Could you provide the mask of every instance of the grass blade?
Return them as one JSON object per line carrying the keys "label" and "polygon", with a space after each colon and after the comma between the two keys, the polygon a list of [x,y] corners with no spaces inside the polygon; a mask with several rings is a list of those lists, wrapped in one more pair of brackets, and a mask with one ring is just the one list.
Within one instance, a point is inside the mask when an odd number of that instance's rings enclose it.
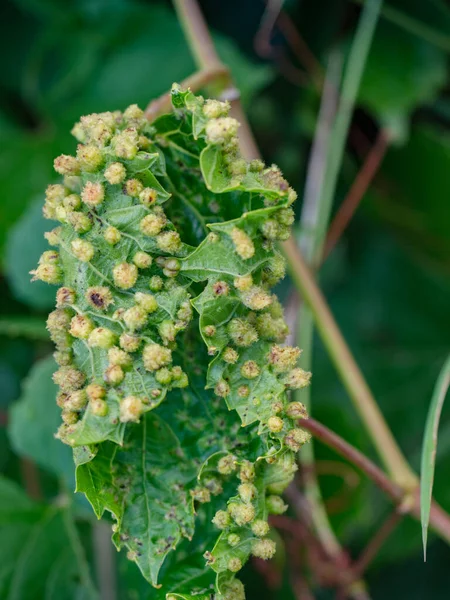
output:
{"label": "grass blade", "polygon": [[427,418],[422,448],[421,467],[420,499],[421,503],[421,518],[424,561],[426,561],[426,550],[428,530],[434,478],[437,442],[439,422],[443,405],[450,383],[450,355],[449,355],[441,370],[435,386]]}

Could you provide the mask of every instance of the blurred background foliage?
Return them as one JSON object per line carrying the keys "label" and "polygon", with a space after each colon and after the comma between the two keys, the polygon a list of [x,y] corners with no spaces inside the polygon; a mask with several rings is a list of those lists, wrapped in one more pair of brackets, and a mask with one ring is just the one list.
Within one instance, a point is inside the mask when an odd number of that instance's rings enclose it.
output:
{"label": "blurred background foliage", "polygon": [[[56,178],[52,170],[53,157],[76,147],[68,131],[80,115],[139,103],[141,107],[195,70],[180,28],[168,2],[117,0],[11,0],[1,5],[0,34],[0,196],[1,321],[0,325],[0,463],[4,474],[0,481],[0,597],[10,600],[88,599],[96,596],[92,587],[100,583],[105,598],[127,600],[155,598],[133,565],[109,552],[102,528],[95,524],[82,498],[72,499],[73,471],[70,451],[52,438],[58,419],[51,376],[53,365],[45,328],[45,313],[54,306],[54,289],[39,282],[30,284],[28,274],[46,245],[41,234],[50,227],[40,215],[44,188]],[[418,470],[425,417],[434,382],[448,350],[450,335],[450,92],[448,74],[450,43],[450,9],[444,0],[391,0],[385,2],[365,71],[352,124],[334,206],[336,213],[381,129],[392,140],[375,179],[347,230],[320,270],[321,283],[338,322],[404,452]],[[204,0],[201,4],[224,62],[229,65],[241,90],[243,101],[266,161],[278,163],[301,198],[320,100],[320,81],[332,50],[344,58],[360,12],[360,2],[348,0],[285,0],[284,15],[267,34],[264,27],[268,15],[263,0]],[[407,519],[397,528],[367,573],[373,599],[406,598],[448,598],[449,547],[433,539],[427,564],[422,564],[420,525]],[[318,472],[324,497],[337,533],[350,554],[355,558],[390,510],[388,502],[358,472],[322,447],[316,446]],[[320,342],[316,339],[313,364],[313,415],[373,458],[373,449]],[[436,498],[450,511],[450,406],[444,408],[437,459]],[[284,576],[282,587],[271,591],[251,565],[245,571],[249,598],[294,599],[281,551],[278,566]],[[112,561],[115,590],[106,590],[108,561]],[[325,586],[315,586],[315,598],[333,598]],[[281,293],[287,297],[291,283],[285,281]]]}

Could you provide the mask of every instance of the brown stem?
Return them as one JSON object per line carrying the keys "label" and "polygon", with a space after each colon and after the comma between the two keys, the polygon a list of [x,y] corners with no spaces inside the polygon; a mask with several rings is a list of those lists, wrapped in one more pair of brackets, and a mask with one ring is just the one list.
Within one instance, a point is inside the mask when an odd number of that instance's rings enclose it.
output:
{"label": "brown stem", "polygon": [[368,154],[363,165],[353,183],[347,195],[339,209],[329,229],[323,254],[322,260],[325,260],[337,243],[348,225],[378,170],[384,157],[389,145],[389,136],[386,130],[381,129],[375,143]]}
{"label": "brown stem", "polygon": [[367,545],[356,562],[354,564],[353,568],[355,575],[359,575],[365,572],[367,568],[376,556],[381,548],[400,522],[403,516],[402,512],[394,509]]}
{"label": "brown stem", "polygon": [[[299,421],[301,427],[311,432],[313,436],[345,458],[364,472],[399,508],[400,512],[411,515],[420,522],[420,492],[418,488],[409,492],[393,481],[376,465],[368,458],[338,435],[314,419],[309,418]],[[450,516],[433,500],[430,515],[430,526],[440,537],[450,543]]]}
{"label": "brown stem", "polygon": [[42,491],[40,483],[40,479],[38,469],[36,465],[33,461],[23,456],[20,460],[21,471],[24,487],[29,497],[35,500],[42,500]]}

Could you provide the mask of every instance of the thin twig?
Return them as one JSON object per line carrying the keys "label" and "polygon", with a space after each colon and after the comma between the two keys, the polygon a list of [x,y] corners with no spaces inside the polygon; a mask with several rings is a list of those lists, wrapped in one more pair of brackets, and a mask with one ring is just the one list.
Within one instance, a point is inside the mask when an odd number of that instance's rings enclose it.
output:
{"label": "thin twig", "polygon": [[31,459],[24,457],[23,456],[20,460],[21,473],[24,487],[29,497],[35,500],[42,500],[42,492],[39,473],[38,469],[36,465]]}
{"label": "thin twig", "polygon": [[[338,435],[314,419],[308,418],[300,421],[301,427],[308,430],[316,438],[326,445],[333,449],[340,455],[348,460],[362,471],[399,507],[402,513],[411,515],[420,522],[420,501],[419,490],[416,488],[408,493],[397,483],[391,480],[377,465]],[[430,524],[434,531],[442,538],[450,543],[450,516],[433,500],[430,516]]]}
{"label": "thin twig", "polygon": [[381,548],[403,518],[403,514],[399,510],[395,509],[390,514],[369,542],[357,560],[354,564],[353,568],[355,575],[364,573],[369,565],[377,555]]}
{"label": "thin twig", "polygon": [[325,260],[337,243],[353,216],[358,206],[379,169],[382,161],[389,146],[389,136],[386,130],[382,129],[379,133],[375,142],[368,154],[365,161],[353,183],[350,190],[339,209],[328,231],[325,247],[323,254],[322,260]]}

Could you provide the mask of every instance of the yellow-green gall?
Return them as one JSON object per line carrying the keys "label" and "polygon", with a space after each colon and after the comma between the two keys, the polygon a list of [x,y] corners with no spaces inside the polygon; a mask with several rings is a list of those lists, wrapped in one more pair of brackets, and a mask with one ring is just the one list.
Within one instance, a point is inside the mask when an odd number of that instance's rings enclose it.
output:
{"label": "yellow-green gall", "polygon": [[53,353],[54,361],[60,366],[68,366],[72,364],[73,356],[71,351],[69,350],[58,350]]}
{"label": "yellow-green gall", "polygon": [[94,384],[89,384],[86,389],[86,393],[90,401],[94,401],[96,400],[103,399],[106,395],[106,389],[102,386],[98,384],[92,383]]}
{"label": "yellow-green gall", "polygon": [[144,112],[136,103],[127,107],[123,114],[124,119],[129,123],[135,124],[141,122],[144,118]]}
{"label": "yellow-green gall", "polygon": [[53,374],[53,381],[60,387],[62,391],[71,392],[75,390],[80,389],[83,385],[85,381],[85,375],[80,371],[71,367],[62,367]]}
{"label": "yellow-green gall", "polygon": [[231,320],[227,328],[229,334],[233,342],[238,346],[245,347],[249,346],[258,340],[258,335],[256,330],[248,321],[241,319],[235,319]]}
{"label": "yellow-green gall", "polygon": [[295,217],[294,212],[292,208],[282,208],[276,213],[276,217],[279,222],[280,223],[285,226],[289,226],[293,224]]}
{"label": "yellow-green gall", "polygon": [[72,226],[77,233],[86,233],[92,229],[92,222],[88,215],[81,212],[69,212],[67,215],[67,219],[68,223]]}
{"label": "yellow-green gall", "polygon": [[225,116],[229,113],[230,105],[228,102],[223,102],[218,100],[212,99],[207,99],[204,104],[202,109],[205,116],[211,119],[220,117]]}
{"label": "yellow-green gall", "polygon": [[246,232],[238,227],[234,227],[231,231],[230,235],[235,247],[236,252],[242,259],[246,260],[252,257],[255,252],[255,248],[253,242]]}
{"label": "yellow-green gall", "polygon": [[255,473],[255,469],[254,464],[247,460],[244,460],[240,466],[239,475],[239,479],[244,483],[248,482],[252,482],[255,478],[256,474]]}
{"label": "yellow-green gall", "polygon": [[82,169],[88,172],[95,172],[100,167],[103,162],[103,155],[100,149],[96,146],[92,144],[85,145],[79,144],[77,148],[77,156],[78,162]]}
{"label": "yellow-green gall", "polygon": [[237,465],[236,464],[236,459],[233,455],[229,454],[219,459],[217,467],[218,472],[222,475],[228,475],[232,473],[236,470]]}
{"label": "yellow-green gall", "polygon": [[145,269],[149,268],[152,264],[152,257],[147,253],[142,251],[138,251],[133,257],[133,263],[140,269]]}
{"label": "yellow-green gall", "polygon": [[251,274],[247,274],[249,275],[234,278],[234,285],[238,290],[242,292],[249,291],[251,288],[253,284],[253,279]]}
{"label": "yellow-green gall", "polygon": [[251,547],[252,555],[256,557],[264,560],[268,560],[272,558],[276,551],[276,544],[272,539],[264,538],[266,539],[257,540],[253,542]]}
{"label": "yellow-green gall", "polygon": [[311,435],[309,432],[299,428],[294,428],[289,431],[284,438],[284,443],[292,450],[296,452],[306,443],[310,441]]}
{"label": "yellow-green gall", "polygon": [[143,191],[144,187],[142,183],[142,182],[137,179],[133,178],[126,181],[124,187],[124,193],[132,197],[139,197],[140,193]]}
{"label": "yellow-green gall", "polygon": [[208,143],[213,144],[223,144],[237,135],[239,123],[236,119],[229,117],[218,117],[220,118],[211,119],[206,126],[206,135]]}
{"label": "yellow-green gall", "polygon": [[208,325],[203,328],[203,332],[206,337],[213,337],[216,333],[216,327],[212,325]]}
{"label": "yellow-green gall", "polygon": [[[237,546],[240,543],[241,539],[239,535],[234,533],[232,534],[231,534],[227,537],[227,541],[230,546],[233,547]],[[232,598],[234,599],[234,595]],[[230,599],[231,600],[231,596]]]}
{"label": "yellow-green gall", "polygon": [[211,501],[211,496],[210,492],[207,488],[203,487],[197,487],[192,490],[190,490],[190,494],[193,499],[194,500],[202,504],[207,503]]}
{"label": "yellow-green gall", "polygon": [[132,362],[132,358],[128,353],[121,349],[115,346],[108,350],[108,360],[111,365],[118,365],[125,368],[131,366]]}
{"label": "yellow-green gall", "polygon": [[144,235],[151,237],[157,236],[162,230],[166,226],[167,220],[165,216],[160,214],[151,213],[146,216],[140,221],[140,229]]}
{"label": "yellow-green gall", "polygon": [[167,345],[175,340],[176,335],[177,331],[173,322],[169,320],[165,320],[159,324],[158,328],[158,332],[163,340],[164,345]]}
{"label": "yellow-green gall", "polygon": [[50,313],[47,319],[46,325],[48,330],[52,334],[59,331],[66,331],[69,329],[71,321],[70,311],[58,308]]}
{"label": "yellow-green gall", "polygon": [[91,400],[89,404],[92,414],[99,417],[103,417],[107,415],[109,411],[108,406],[106,401],[101,399],[93,399],[95,400]]}
{"label": "yellow-green gall", "polygon": [[228,383],[224,380],[222,378],[216,385],[214,389],[215,394],[218,396],[222,397],[226,397],[229,395],[230,391],[230,387]]}
{"label": "yellow-green gall", "polygon": [[95,207],[99,205],[103,202],[105,195],[104,186],[99,182],[95,182],[87,181],[82,191],[81,196],[82,200],[87,206],[91,207]]}
{"label": "yellow-green gall", "polygon": [[93,258],[95,251],[94,246],[89,242],[85,240],[79,238],[71,241],[71,249],[74,256],[83,262],[89,262]]}
{"label": "yellow-green gall", "polygon": [[273,367],[276,372],[286,372],[294,366],[301,353],[300,349],[296,347],[273,345],[268,356],[268,361]]}
{"label": "yellow-green gall", "polygon": [[65,424],[68,425],[73,425],[78,422],[79,418],[79,414],[77,412],[64,409],[61,414],[62,419]]}
{"label": "yellow-green gall", "polygon": [[121,184],[125,180],[126,176],[126,170],[123,164],[119,162],[115,162],[110,164],[104,172],[104,176],[107,182],[113,185]]}
{"label": "yellow-green gall", "polygon": [[138,151],[138,147],[139,135],[135,128],[130,127],[113,137],[111,141],[115,154],[119,158],[131,160],[135,157]]}
{"label": "yellow-green gall", "polygon": [[56,172],[62,175],[78,175],[80,171],[80,166],[78,161],[75,157],[68,155],[61,155],[54,159],[54,168]]}
{"label": "yellow-green gall", "polygon": [[218,529],[223,530],[229,527],[231,523],[231,519],[229,514],[227,511],[223,510],[218,510],[220,511],[217,511],[213,519],[212,518],[212,522]]}
{"label": "yellow-green gall", "polygon": [[246,385],[239,386],[238,393],[239,397],[244,398],[248,397],[250,390],[248,386]]}
{"label": "yellow-green gall", "polygon": [[116,334],[108,328],[102,327],[98,327],[93,330],[90,334],[88,338],[88,342],[89,346],[94,347],[98,347],[104,349],[108,349],[112,347],[115,343],[116,339]]}
{"label": "yellow-green gall", "polygon": [[155,204],[157,199],[157,191],[151,188],[147,187],[143,189],[142,189],[139,194],[139,199],[143,205],[149,207]]}
{"label": "yellow-green gall", "polygon": [[64,186],[60,184],[52,184],[47,187],[45,193],[46,200],[50,202],[58,203],[63,201],[64,197],[67,196],[68,192]]}
{"label": "yellow-green gall", "polygon": [[242,526],[250,523],[254,520],[256,512],[254,506],[251,504],[240,503],[236,502],[233,502],[228,505],[228,510],[233,520],[237,525]]}
{"label": "yellow-green gall", "polygon": [[251,483],[241,483],[238,487],[238,492],[241,499],[244,503],[250,503],[256,498],[257,494],[257,490],[255,486]]}
{"label": "yellow-green gall", "polygon": [[128,289],[132,288],[135,284],[137,280],[138,276],[138,270],[135,264],[128,263],[124,262],[116,265],[113,269],[113,276],[114,282],[116,286],[122,289]]}
{"label": "yellow-green gall", "polygon": [[124,311],[122,317],[125,324],[130,331],[135,331],[141,329],[146,325],[148,318],[148,313],[142,306],[136,305]]}
{"label": "yellow-green gall", "polygon": [[173,278],[177,276],[179,271],[181,267],[180,261],[175,258],[169,258],[171,259],[166,259],[164,265],[163,272],[166,277]]}
{"label": "yellow-green gall", "polygon": [[258,311],[262,310],[271,304],[272,300],[272,296],[267,292],[261,288],[257,286],[252,286],[248,291],[242,293],[241,297],[243,304],[252,310]]}
{"label": "yellow-green gall", "polygon": [[77,194],[71,194],[65,197],[63,201],[63,205],[67,212],[78,210],[81,206],[81,199],[79,195]]}
{"label": "yellow-green gall", "polygon": [[251,360],[245,362],[242,366],[240,371],[242,376],[248,379],[253,379],[259,376],[260,372],[260,369],[255,361]]}
{"label": "yellow-green gall", "polygon": [[156,299],[152,294],[140,292],[135,293],[135,299],[139,306],[143,308],[147,313],[152,313],[156,311],[158,307],[158,303]]}
{"label": "yellow-green gall", "polygon": [[124,351],[129,352],[133,352],[137,351],[141,343],[141,340],[139,336],[128,333],[123,333],[120,337],[119,342],[120,346]]}
{"label": "yellow-green gall", "polygon": [[121,234],[119,230],[115,227],[111,226],[108,226],[105,231],[103,235],[106,242],[111,245],[115,245],[119,242],[121,238]]}
{"label": "yellow-green gall", "polygon": [[251,525],[252,532],[258,537],[262,537],[266,535],[269,531],[269,525],[266,520],[259,519],[254,521]]}
{"label": "yellow-green gall", "polygon": [[128,422],[133,422],[137,423],[144,411],[145,407],[142,399],[136,396],[126,396],[120,403],[120,421],[125,423]]}
{"label": "yellow-green gall", "polygon": [[175,253],[179,251],[181,247],[181,241],[179,233],[175,231],[166,231],[157,235],[156,240],[159,249],[164,252],[171,254]]}
{"label": "yellow-green gall", "polygon": [[65,403],[65,407],[69,410],[76,411],[80,411],[84,409],[86,405],[88,400],[87,395],[85,390],[82,389],[71,392],[68,396]]}
{"label": "yellow-green gall", "polygon": [[171,383],[172,379],[172,373],[170,369],[164,367],[160,369],[156,372],[155,377],[156,381],[162,385],[168,385]]}
{"label": "yellow-green gall", "polygon": [[111,291],[108,287],[104,286],[97,286],[88,288],[85,297],[88,302],[93,308],[104,311],[114,302],[113,297]]}
{"label": "yellow-green gall", "polygon": [[235,364],[239,358],[239,355],[237,351],[230,347],[226,347],[223,352],[222,357],[224,361],[230,364]]}
{"label": "yellow-green gall", "polygon": [[84,315],[78,314],[72,318],[70,327],[69,332],[73,337],[81,339],[87,339],[94,328],[94,324],[92,320],[88,317]]}
{"label": "yellow-green gall", "polygon": [[215,282],[212,286],[212,291],[215,296],[227,296],[229,292],[229,285],[224,281],[219,280]]}
{"label": "yellow-green gall", "polygon": [[280,227],[278,222],[274,219],[267,219],[261,226],[261,230],[264,236],[270,240],[277,240],[279,236],[280,231]]}
{"label": "yellow-green gall", "polygon": [[172,359],[172,354],[170,349],[164,347],[158,344],[148,344],[144,347],[143,354],[143,361],[145,369],[149,371],[155,371],[164,366],[166,366],[171,363]]}
{"label": "yellow-green gall", "polygon": [[235,573],[242,569],[242,561],[237,557],[233,557],[229,559],[227,566],[228,570],[234,573]]}
{"label": "yellow-green gall", "polygon": [[32,281],[40,280],[46,283],[56,285],[61,283],[63,274],[61,268],[56,264],[47,263],[38,265],[36,269],[29,272],[33,275]]}
{"label": "yellow-green gall", "polygon": [[284,426],[284,420],[277,416],[272,416],[268,419],[267,423],[268,429],[273,433],[277,433],[281,432]]}
{"label": "yellow-green gall", "polygon": [[287,511],[288,507],[284,502],[281,496],[275,495],[270,495],[266,497],[266,507],[270,514],[281,515]]}
{"label": "yellow-green gall", "polygon": [[256,321],[256,328],[261,338],[272,341],[283,342],[286,338],[289,332],[289,328],[282,317],[274,319],[268,311],[257,316]]}
{"label": "yellow-green gall", "polygon": [[117,365],[110,365],[104,373],[104,379],[107,384],[114,386],[119,385],[123,380],[125,375],[123,370],[121,366]]}
{"label": "yellow-green gall", "polygon": [[285,409],[285,414],[292,419],[297,419],[308,418],[308,414],[305,406],[303,403],[295,401],[288,404]]}
{"label": "yellow-green gall", "polygon": [[57,227],[52,230],[44,233],[44,236],[47,241],[51,246],[58,246],[61,240],[61,231],[62,233],[61,227]]}
{"label": "yellow-green gall", "polygon": [[164,283],[163,279],[159,276],[152,276],[149,281],[149,287],[153,292],[157,292],[159,291],[163,288],[164,284]]}
{"label": "yellow-green gall", "polygon": [[300,368],[294,368],[287,373],[283,380],[286,386],[291,389],[299,389],[309,386],[312,375],[311,372],[306,371]]}
{"label": "yellow-green gall", "polygon": [[231,176],[238,177],[239,177],[246,174],[247,172],[247,162],[243,159],[236,159],[231,162],[228,166],[228,170]]}

